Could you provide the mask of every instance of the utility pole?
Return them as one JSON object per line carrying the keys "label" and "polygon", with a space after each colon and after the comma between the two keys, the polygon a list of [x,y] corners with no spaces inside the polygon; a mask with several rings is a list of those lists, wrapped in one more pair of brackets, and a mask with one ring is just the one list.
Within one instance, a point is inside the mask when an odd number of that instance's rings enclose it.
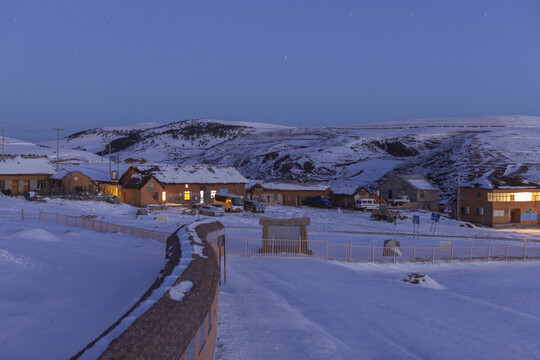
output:
{"label": "utility pole", "polygon": [[108,134],[109,148],[109,175],[110,179],[112,175],[111,160],[111,139],[110,134]]}
{"label": "utility pole", "polygon": [[7,125],[0,125],[2,128],[2,155],[5,155],[5,150],[4,152],[5,144],[4,130]]}
{"label": "utility pole", "polygon": [[64,130],[65,129],[58,128],[54,128],[52,129],[57,131],[57,162],[56,171],[59,171],[59,135],[60,131]]}

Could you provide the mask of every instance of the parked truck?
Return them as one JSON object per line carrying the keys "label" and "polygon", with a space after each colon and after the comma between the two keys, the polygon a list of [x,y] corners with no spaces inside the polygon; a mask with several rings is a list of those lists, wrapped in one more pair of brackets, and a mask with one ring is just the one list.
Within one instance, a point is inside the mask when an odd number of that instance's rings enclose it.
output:
{"label": "parked truck", "polygon": [[404,205],[410,203],[410,198],[406,195],[400,195],[402,196],[397,196],[397,197],[391,200],[391,203],[396,206],[400,205]]}

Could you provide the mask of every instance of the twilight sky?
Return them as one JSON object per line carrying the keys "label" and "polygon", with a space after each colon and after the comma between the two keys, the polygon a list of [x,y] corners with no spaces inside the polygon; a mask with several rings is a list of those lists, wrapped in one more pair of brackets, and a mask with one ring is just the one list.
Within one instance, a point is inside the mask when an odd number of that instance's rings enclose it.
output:
{"label": "twilight sky", "polygon": [[363,0],[240,0],[86,1],[0,0],[0,124],[6,125],[6,136],[35,141],[56,138],[54,127],[64,128],[63,135],[95,127],[124,125],[142,122],[168,122],[194,118],[263,122],[304,127],[356,124],[376,121],[500,114],[540,115],[540,2],[536,0],[371,1]]}

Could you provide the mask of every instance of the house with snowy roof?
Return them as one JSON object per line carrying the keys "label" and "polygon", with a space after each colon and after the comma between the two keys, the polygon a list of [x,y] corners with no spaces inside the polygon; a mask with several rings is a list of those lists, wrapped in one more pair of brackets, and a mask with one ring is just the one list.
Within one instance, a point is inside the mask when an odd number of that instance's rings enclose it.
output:
{"label": "house with snowy roof", "polygon": [[499,170],[494,170],[482,177],[463,183],[458,189],[455,201],[452,205],[452,217],[457,219],[492,227],[525,226],[536,226],[540,224],[540,184],[528,180],[520,176],[508,175]]}
{"label": "house with snowy roof", "polygon": [[59,171],[50,177],[50,189],[52,193],[63,194],[72,194],[86,192],[93,195],[99,191],[106,195],[121,196],[121,187],[118,183],[119,164],[114,164],[111,168],[108,162],[106,163],[98,162],[100,163],[65,163],[61,164]]}
{"label": "house with snowy roof", "polygon": [[[118,181],[123,185],[125,194],[123,201],[128,202],[134,202],[132,188],[127,189],[131,191],[126,191],[126,187],[136,187],[142,184],[137,190],[142,193],[152,192],[151,203],[155,203],[156,192],[158,196],[158,202],[183,204],[200,203],[211,203],[216,194],[230,194],[245,197],[246,184],[250,182],[233,166],[210,165],[204,164],[157,164],[131,165]],[[141,201],[137,206],[145,206],[149,197],[144,194],[137,194]],[[154,182],[153,186],[148,186],[149,182]]]}
{"label": "house with snowy roof", "polygon": [[370,194],[368,190],[364,187],[353,186],[349,185],[340,185],[338,186],[332,186],[332,189],[330,197],[333,204],[342,208],[354,208],[358,199],[365,198],[369,198]]}
{"label": "house with snowy roof", "polygon": [[331,192],[330,186],[314,183],[302,183],[298,180],[290,181],[282,181],[268,182],[258,182],[249,189],[248,199],[249,198],[272,204],[276,204],[292,206],[300,206],[304,204],[306,198],[320,196],[329,196]]}
{"label": "house with snowy roof", "polygon": [[54,167],[46,156],[38,155],[0,155],[0,189],[3,193],[24,194],[30,191],[43,191],[47,189],[47,181],[55,172]]}
{"label": "house with snowy roof", "polygon": [[431,211],[438,211],[439,207],[440,190],[421,175],[395,175],[381,184],[378,188],[379,196],[389,203],[403,196],[407,196],[410,200],[409,207]]}

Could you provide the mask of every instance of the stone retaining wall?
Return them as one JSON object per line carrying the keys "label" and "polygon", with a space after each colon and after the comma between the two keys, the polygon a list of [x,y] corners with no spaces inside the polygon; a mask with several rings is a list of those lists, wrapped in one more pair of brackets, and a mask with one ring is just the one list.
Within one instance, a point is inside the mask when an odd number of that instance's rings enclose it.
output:
{"label": "stone retaining wall", "polygon": [[[182,301],[172,300],[168,291],[143,314],[136,319],[122,334],[110,342],[108,346],[98,359],[212,359],[214,354],[217,331],[217,306],[220,271],[216,254],[206,240],[208,234],[224,228],[222,224],[218,222],[200,224],[195,227],[195,233],[190,231],[189,240],[195,246],[203,246],[202,257],[194,253],[193,259],[186,269],[175,281],[174,285],[184,281],[190,281],[193,285],[190,291],[186,293]],[[77,358],[116,326],[147,298],[147,294],[160,285],[165,277],[169,276],[181,258],[181,246],[178,234],[179,228],[167,241],[166,264],[161,272],[160,277],[135,306],[102,335],[73,358]]]}

